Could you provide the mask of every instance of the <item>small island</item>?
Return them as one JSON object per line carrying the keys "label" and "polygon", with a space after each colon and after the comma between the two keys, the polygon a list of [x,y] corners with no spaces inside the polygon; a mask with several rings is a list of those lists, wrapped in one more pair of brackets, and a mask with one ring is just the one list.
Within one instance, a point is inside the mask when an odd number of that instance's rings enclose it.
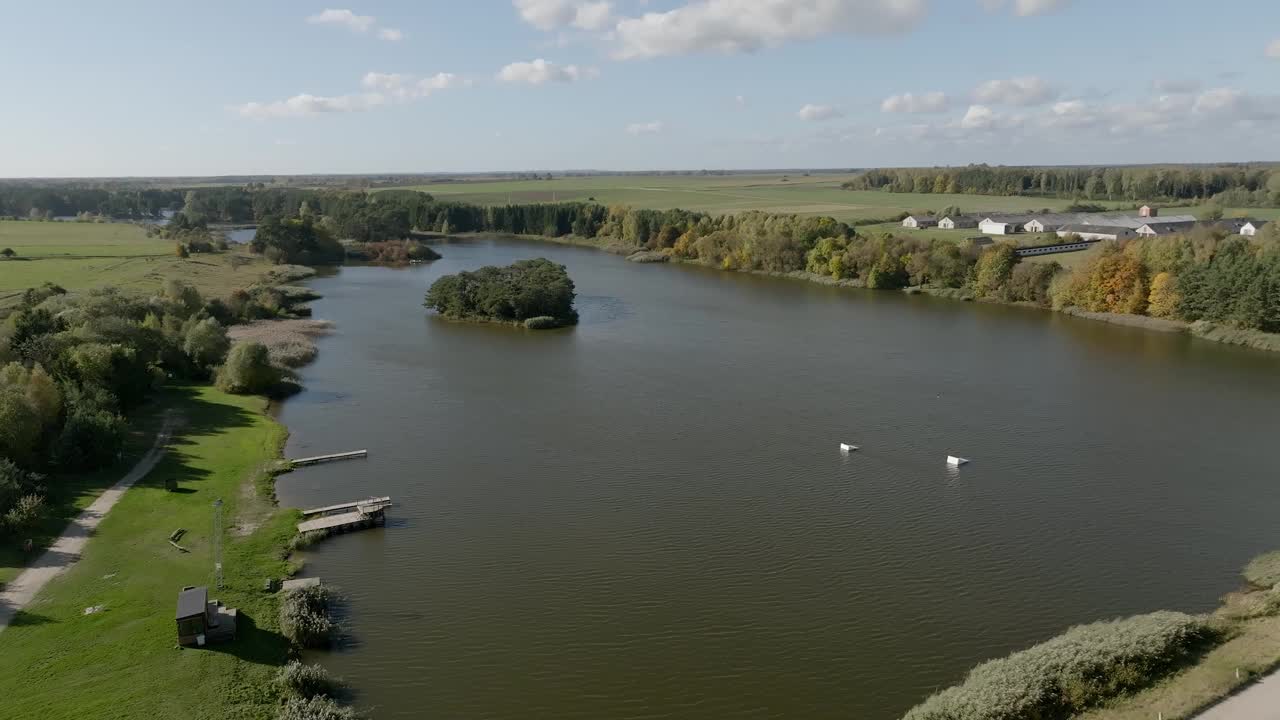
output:
{"label": "small island", "polygon": [[441,277],[428,290],[424,304],[448,319],[521,325],[528,329],[549,329],[573,325],[578,322],[578,315],[573,305],[576,296],[575,287],[564,266],[543,258],[517,262],[507,267],[488,266],[472,271]]}

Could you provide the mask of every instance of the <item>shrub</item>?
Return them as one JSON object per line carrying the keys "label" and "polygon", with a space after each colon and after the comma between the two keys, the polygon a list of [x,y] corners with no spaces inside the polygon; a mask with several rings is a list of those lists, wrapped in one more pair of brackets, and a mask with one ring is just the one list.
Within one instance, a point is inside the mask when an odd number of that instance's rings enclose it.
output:
{"label": "shrub", "polygon": [[906,713],[903,720],[1054,720],[1063,719],[1124,692],[1142,688],[1186,662],[1198,648],[1212,636],[1204,618],[1174,612],[1158,612],[1147,615],[1074,627],[1054,639],[1002,659],[989,661],[973,669],[962,684],[936,694]]}
{"label": "shrub", "polygon": [[320,696],[333,695],[339,686],[339,682],[333,678],[320,665],[305,665],[296,661],[291,661],[278,672],[275,681],[285,692],[293,696],[308,699]]}
{"label": "shrub", "polygon": [[227,356],[227,360],[217,374],[217,387],[224,391],[239,394],[261,394],[273,391],[281,379],[281,372],[270,364],[268,349],[263,344],[255,342],[242,342],[233,346]]}
{"label": "shrub", "polygon": [[289,699],[279,713],[278,720],[357,720],[360,716],[355,710],[341,706],[327,697],[314,697],[309,699],[295,698]]}
{"label": "shrub", "polygon": [[338,632],[338,625],[329,618],[330,606],[334,599],[331,591],[325,586],[314,586],[292,590],[285,595],[280,611],[280,622],[282,633],[294,643],[304,648],[319,648],[329,646]]}
{"label": "shrub", "polygon": [[230,345],[226,331],[216,319],[210,317],[191,325],[185,334],[183,342],[183,351],[197,367],[204,369],[216,366],[226,358]]}
{"label": "shrub", "polygon": [[1245,568],[1243,574],[1245,578],[1250,584],[1264,588],[1270,588],[1280,584],[1280,551],[1273,551],[1254,558]]}
{"label": "shrub", "polygon": [[123,418],[105,410],[88,408],[74,410],[68,419],[53,447],[53,459],[55,464],[66,471],[81,471],[107,466],[113,461],[123,445],[125,426]]}
{"label": "shrub", "polygon": [[40,495],[23,495],[0,519],[0,529],[12,531],[20,531],[32,526],[42,517],[44,506],[44,497]]}
{"label": "shrub", "polygon": [[533,330],[552,329],[560,327],[561,323],[556,318],[548,316],[539,316],[528,319],[524,321],[524,328]]}

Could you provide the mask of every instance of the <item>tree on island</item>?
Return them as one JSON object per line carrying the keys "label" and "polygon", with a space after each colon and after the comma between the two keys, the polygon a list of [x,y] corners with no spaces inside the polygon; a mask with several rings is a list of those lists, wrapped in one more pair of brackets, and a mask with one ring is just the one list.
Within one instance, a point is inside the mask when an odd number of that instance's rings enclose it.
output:
{"label": "tree on island", "polygon": [[578,316],[573,304],[576,296],[574,283],[569,277],[565,267],[542,258],[517,262],[507,267],[489,266],[440,278],[429,288],[424,305],[451,319],[522,323],[533,329],[576,324]]}
{"label": "tree on island", "polygon": [[5,248],[2,250],[0,250],[0,255],[7,259],[9,259],[16,256],[16,252],[11,248]]}

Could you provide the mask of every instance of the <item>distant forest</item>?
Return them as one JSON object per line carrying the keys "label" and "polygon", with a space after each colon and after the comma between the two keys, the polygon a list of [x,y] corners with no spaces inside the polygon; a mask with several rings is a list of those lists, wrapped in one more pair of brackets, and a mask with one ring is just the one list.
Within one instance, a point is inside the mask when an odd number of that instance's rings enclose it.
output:
{"label": "distant forest", "polygon": [[995,167],[984,165],[948,168],[906,168],[869,170],[842,184],[847,190],[878,190],[895,193],[970,194],[1009,196],[1037,196],[1080,199],[1141,202],[1152,201],[1212,201],[1228,207],[1280,207],[1280,165],[1258,164],[1253,165],[1191,166],[1073,167]]}

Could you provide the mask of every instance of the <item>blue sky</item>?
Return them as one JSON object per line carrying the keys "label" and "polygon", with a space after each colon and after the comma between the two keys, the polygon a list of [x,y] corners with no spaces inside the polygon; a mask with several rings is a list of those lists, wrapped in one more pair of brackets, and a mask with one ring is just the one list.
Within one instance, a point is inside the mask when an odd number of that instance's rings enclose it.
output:
{"label": "blue sky", "polygon": [[883,0],[373,0],[166,2],[123,0],[114,3],[5,1],[3,41],[0,45],[0,176],[188,175],[337,172],[439,172],[503,170],[854,167],[878,165],[1187,162],[1280,159],[1280,3],[1270,0]]}

